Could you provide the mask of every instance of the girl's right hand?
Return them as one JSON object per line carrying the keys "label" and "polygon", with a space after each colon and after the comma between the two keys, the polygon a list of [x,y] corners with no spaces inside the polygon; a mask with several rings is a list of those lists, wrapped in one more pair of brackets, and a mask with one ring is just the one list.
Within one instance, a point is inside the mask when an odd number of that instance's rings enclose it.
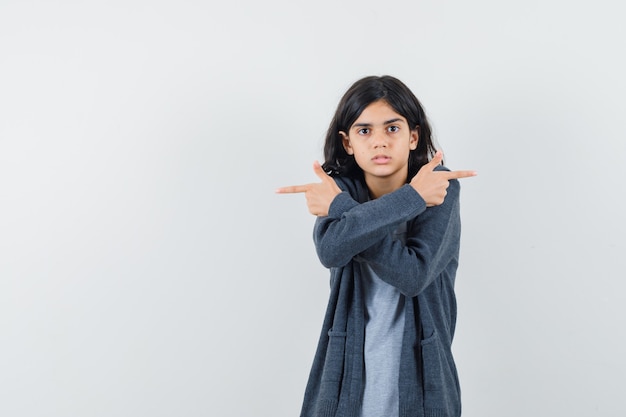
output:
{"label": "girl's right hand", "polygon": [[337,185],[334,179],[324,172],[318,161],[315,161],[313,167],[315,173],[321,181],[321,183],[313,183],[302,185],[282,187],[276,190],[277,193],[285,194],[290,193],[305,193],[307,203],[310,213],[316,216],[327,216],[331,203],[336,196],[341,193],[341,189]]}
{"label": "girl's right hand", "polygon": [[442,204],[446,196],[449,184],[449,180],[475,176],[478,174],[474,171],[433,171],[441,163],[443,156],[442,151],[437,151],[431,161],[424,165],[412,179],[410,184],[420,195],[426,202],[427,207],[430,207]]}

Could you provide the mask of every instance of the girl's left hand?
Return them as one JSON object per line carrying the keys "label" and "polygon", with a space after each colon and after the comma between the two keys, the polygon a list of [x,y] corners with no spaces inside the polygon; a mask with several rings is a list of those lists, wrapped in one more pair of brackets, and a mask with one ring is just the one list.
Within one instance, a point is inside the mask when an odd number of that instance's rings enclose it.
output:
{"label": "girl's left hand", "polygon": [[275,191],[280,194],[295,193],[305,193],[308,208],[311,214],[318,216],[327,216],[331,202],[341,191],[332,177],[325,173],[318,161],[314,161],[313,169],[316,175],[321,179],[322,183],[313,183],[302,185],[282,187]]}

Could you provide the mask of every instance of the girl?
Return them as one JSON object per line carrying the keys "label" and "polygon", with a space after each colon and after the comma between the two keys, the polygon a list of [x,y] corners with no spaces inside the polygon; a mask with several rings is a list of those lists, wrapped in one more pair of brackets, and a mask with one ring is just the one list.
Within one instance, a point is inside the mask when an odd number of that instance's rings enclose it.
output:
{"label": "girl", "polygon": [[323,165],[314,164],[314,170],[321,183],[279,188],[278,193],[305,193],[309,211],[317,217],[314,229],[314,242],[320,260],[331,272],[331,292],[320,339],[305,393],[301,417],[394,417],[398,416],[455,417],[461,414],[460,389],[451,349],[456,320],[454,281],[458,263],[460,231],[458,178],[476,175],[473,171],[449,171],[441,165],[442,153],[434,148],[429,124],[419,101],[402,82],[391,76],[369,76],[354,83],[341,99],[326,136]]}

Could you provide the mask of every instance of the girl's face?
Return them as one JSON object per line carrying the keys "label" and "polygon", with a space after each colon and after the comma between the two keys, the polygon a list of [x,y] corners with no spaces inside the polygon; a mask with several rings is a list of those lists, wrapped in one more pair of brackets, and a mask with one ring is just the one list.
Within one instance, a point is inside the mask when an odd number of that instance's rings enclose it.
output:
{"label": "girl's face", "polygon": [[410,151],[416,149],[418,141],[418,134],[415,127],[410,127],[406,119],[395,111],[388,103],[380,99],[366,107],[350,128],[349,132],[339,132],[343,139],[343,147],[349,155],[354,155],[357,165],[363,170],[366,182],[385,180],[389,180],[400,185],[406,183],[408,172],[408,161]]}

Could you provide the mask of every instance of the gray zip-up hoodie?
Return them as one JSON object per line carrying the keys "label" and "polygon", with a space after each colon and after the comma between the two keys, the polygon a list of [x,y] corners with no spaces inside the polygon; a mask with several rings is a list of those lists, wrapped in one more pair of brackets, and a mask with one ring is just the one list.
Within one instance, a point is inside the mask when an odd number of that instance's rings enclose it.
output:
{"label": "gray zip-up hoodie", "polygon": [[[322,330],[305,393],[301,417],[359,417],[363,388],[364,304],[361,291],[361,264],[367,262],[381,279],[397,288],[405,297],[405,321],[399,378],[399,417],[458,417],[461,413],[460,389],[451,347],[456,321],[455,276],[458,263],[460,232],[459,197],[460,186],[457,180],[451,180],[444,204],[428,208],[419,194],[408,184],[393,192],[370,201],[364,182],[339,176],[335,180],[342,191],[331,203],[328,216],[317,218],[314,230],[314,240],[320,261],[331,271],[331,292]],[[408,222],[406,243],[393,239],[392,232],[403,222]]]}

